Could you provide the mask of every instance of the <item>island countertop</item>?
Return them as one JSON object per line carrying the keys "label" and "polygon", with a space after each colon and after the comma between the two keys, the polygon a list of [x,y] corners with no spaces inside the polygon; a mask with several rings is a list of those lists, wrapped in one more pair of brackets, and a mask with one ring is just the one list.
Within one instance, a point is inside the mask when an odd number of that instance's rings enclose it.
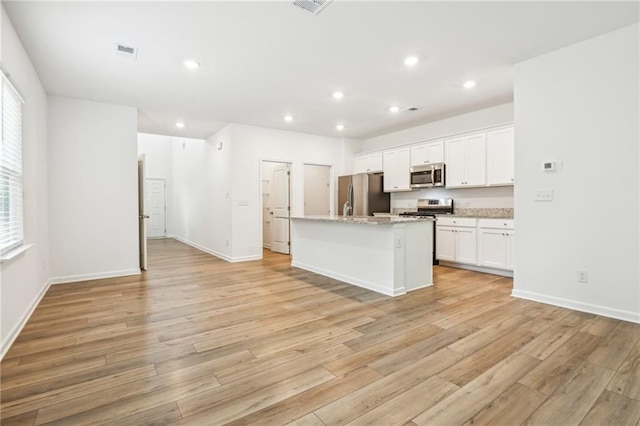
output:
{"label": "island countertop", "polygon": [[309,215],[311,216],[295,217],[291,219],[298,220],[329,222],[353,224],[378,225],[385,225],[402,223],[423,222],[432,222],[436,219],[429,217],[391,217],[369,216],[346,216],[348,217],[332,215]]}

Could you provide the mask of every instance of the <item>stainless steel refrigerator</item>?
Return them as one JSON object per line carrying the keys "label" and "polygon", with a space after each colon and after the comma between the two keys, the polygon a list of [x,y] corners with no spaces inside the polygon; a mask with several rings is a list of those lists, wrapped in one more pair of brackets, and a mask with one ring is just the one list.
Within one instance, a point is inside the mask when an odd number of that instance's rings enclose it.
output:
{"label": "stainless steel refrigerator", "polygon": [[375,213],[390,213],[390,194],[383,192],[383,174],[359,174],[339,177],[338,194],[338,214],[342,215],[344,210],[345,203],[348,201],[351,208],[348,214],[355,216],[371,216]]}

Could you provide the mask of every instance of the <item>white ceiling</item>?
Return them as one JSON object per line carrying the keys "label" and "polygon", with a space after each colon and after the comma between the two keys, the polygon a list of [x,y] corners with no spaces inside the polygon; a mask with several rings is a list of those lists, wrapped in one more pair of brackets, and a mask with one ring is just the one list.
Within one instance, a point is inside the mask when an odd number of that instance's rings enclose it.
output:
{"label": "white ceiling", "polygon": [[[233,2],[46,2],[2,1],[41,78],[47,93],[138,107],[140,132],[205,138],[229,122],[243,123],[322,135],[363,138],[513,100],[513,64],[638,21],[638,2],[411,2],[389,1],[357,2],[335,0],[317,17],[292,5],[289,1]],[[139,48],[137,62],[115,55],[115,42]],[[195,73],[183,67],[184,59],[195,59],[203,64]],[[412,53],[421,59],[412,70],[404,66],[403,59]],[[420,108],[415,112],[388,113],[389,105]],[[470,91],[460,87],[466,79],[477,79],[477,86]],[[330,96],[334,90],[342,90],[346,96],[338,102]],[[294,121],[286,124],[281,118],[286,114],[293,115]],[[174,126],[179,119],[187,125],[181,130]],[[339,122],[346,126],[342,133],[334,128]]]}

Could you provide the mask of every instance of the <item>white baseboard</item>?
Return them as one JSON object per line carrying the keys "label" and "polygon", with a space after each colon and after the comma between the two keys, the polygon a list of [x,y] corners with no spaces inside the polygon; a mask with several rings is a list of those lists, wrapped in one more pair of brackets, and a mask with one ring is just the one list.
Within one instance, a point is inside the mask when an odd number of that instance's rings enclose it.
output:
{"label": "white baseboard", "polygon": [[314,267],[303,263],[292,261],[292,266],[312,272],[354,285],[389,296],[393,297],[406,294],[406,289],[403,287],[390,291],[389,289],[382,287],[376,284],[360,280],[355,278],[319,268]]}
{"label": "white baseboard", "polygon": [[18,323],[15,324],[8,334],[6,338],[2,343],[0,350],[0,361],[3,359],[7,352],[26,324],[44,296],[52,284],[50,279],[43,287],[28,308]]}
{"label": "white baseboard", "polygon": [[577,301],[520,290],[514,289],[511,295],[514,297],[552,305],[579,311],[603,316],[636,323],[640,323],[640,313],[637,313],[610,308],[603,306],[590,304]]}
{"label": "white baseboard", "polygon": [[87,274],[70,276],[64,277],[56,277],[51,279],[50,283],[55,285],[60,284],[84,281],[101,279],[121,277],[124,276],[138,275],[142,272],[138,269],[128,269],[130,270],[113,271],[98,273]]}
{"label": "white baseboard", "polygon": [[439,260],[439,264],[443,266],[453,267],[461,269],[471,270],[473,271],[508,277],[513,277],[513,271],[497,269],[479,266],[475,265],[464,264],[453,262]]}
{"label": "white baseboard", "polygon": [[240,257],[232,257],[200,245],[198,244],[172,234],[171,238],[175,239],[183,243],[193,247],[199,250],[212,255],[228,262],[232,263],[250,261],[263,259],[261,255],[256,255]]}

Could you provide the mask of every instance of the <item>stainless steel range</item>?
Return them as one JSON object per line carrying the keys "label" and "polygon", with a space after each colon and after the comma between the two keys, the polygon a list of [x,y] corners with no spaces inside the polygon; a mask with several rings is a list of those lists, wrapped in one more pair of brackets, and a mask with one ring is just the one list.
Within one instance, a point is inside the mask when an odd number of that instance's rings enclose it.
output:
{"label": "stainless steel range", "polygon": [[[449,198],[447,199],[419,199],[417,205],[417,211],[400,213],[401,216],[437,217],[437,215],[448,214],[453,214],[453,199]],[[433,225],[433,257],[432,261],[435,266],[439,263],[436,257],[436,229],[435,225],[436,223],[434,220]]]}

